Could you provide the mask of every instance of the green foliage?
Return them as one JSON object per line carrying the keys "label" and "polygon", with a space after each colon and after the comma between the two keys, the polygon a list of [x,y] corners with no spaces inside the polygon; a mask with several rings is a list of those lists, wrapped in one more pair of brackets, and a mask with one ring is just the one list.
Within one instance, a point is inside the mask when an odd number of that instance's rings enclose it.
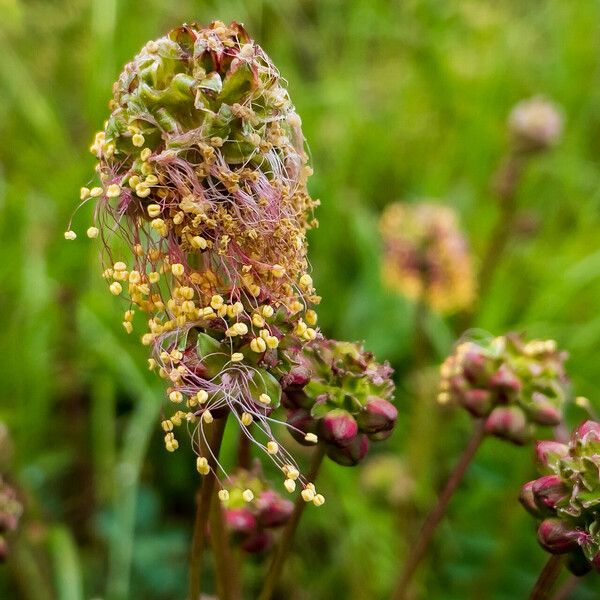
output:
{"label": "green foliage", "polygon": [[[183,599],[186,587],[184,568],[197,483],[191,451],[164,452],[159,426],[163,390],[160,381],[145,371],[145,348],[120,328],[118,300],[107,293],[99,272],[97,246],[82,236],[67,245],[62,237],[82,185],[89,183],[95,159],[86,150],[106,117],[113,79],[143,44],[184,21],[239,20],[264,48],[286,78],[310,146],[315,171],[311,192],[322,200],[319,229],[310,233],[313,277],[323,299],[319,324],[331,338],[365,340],[365,347],[395,367],[400,415],[396,433],[373,453],[394,455],[415,481],[395,503],[370,491],[360,471],[327,463],[317,483],[328,501],[320,510],[307,510],[284,579],[294,598],[386,598],[423,514],[468,437],[469,419],[457,412],[443,412],[432,402],[436,378],[413,377],[413,306],[383,288],[379,275],[378,214],[389,201],[435,197],[453,205],[459,212],[477,258],[482,258],[498,211],[488,182],[508,144],[505,122],[511,107],[521,99],[541,92],[563,107],[565,136],[556,149],[532,162],[517,193],[521,218],[473,325],[497,334],[513,328],[536,338],[553,338],[571,354],[567,366],[576,394],[586,395],[600,409],[596,383],[600,330],[600,256],[597,231],[600,224],[600,35],[600,5],[596,0],[520,2],[515,0],[446,2],[439,0],[221,0],[164,2],[160,0],[4,0],[0,5],[0,217],[3,326],[0,332],[1,418],[12,430],[16,448],[13,471],[28,496],[29,534],[15,549],[14,560],[0,570],[0,598]],[[525,597],[547,556],[536,544],[534,526],[516,500],[521,484],[535,475],[530,448],[515,448],[487,439],[437,535],[431,557],[417,578],[424,597],[445,599],[486,598],[501,600]],[[439,363],[456,339],[457,323],[430,314],[424,325],[433,364]],[[246,561],[247,598],[253,598],[264,574],[264,561]],[[598,577],[592,574],[571,597],[593,599]],[[233,462],[237,440],[226,434],[223,460]],[[83,233],[90,219],[85,209],[74,218],[74,229]],[[50,563],[38,572],[34,559],[43,548]],[[585,418],[579,407],[570,407],[570,425]]]}

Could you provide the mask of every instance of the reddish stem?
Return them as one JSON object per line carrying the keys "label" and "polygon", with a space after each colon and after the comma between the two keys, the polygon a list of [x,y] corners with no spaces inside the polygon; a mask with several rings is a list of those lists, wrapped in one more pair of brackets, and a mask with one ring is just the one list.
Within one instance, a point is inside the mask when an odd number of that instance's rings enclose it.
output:
{"label": "reddish stem", "polygon": [[550,597],[550,594],[555,583],[560,573],[561,567],[562,567],[563,557],[559,555],[551,555],[542,570],[529,597],[529,600],[544,600]]}

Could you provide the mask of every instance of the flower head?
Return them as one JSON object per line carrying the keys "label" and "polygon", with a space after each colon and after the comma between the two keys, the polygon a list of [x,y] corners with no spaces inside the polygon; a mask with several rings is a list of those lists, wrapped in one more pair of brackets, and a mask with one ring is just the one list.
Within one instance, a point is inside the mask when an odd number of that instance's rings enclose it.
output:
{"label": "flower head", "polygon": [[363,459],[368,451],[370,441],[384,440],[391,435],[397,416],[397,410],[391,401],[395,389],[391,378],[392,370],[389,365],[375,362],[373,355],[365,351],[359,344],[320,338],[303,347],[296,357],[297,365],[282,381],[284,391],[283,402],[288,409],[288,421],[292,434],[300,443],[309,444],[318,439],[326,444],[328,456],[337,463],[348,466],[355,465]]}
{"label": "flower head", "polygon": [[567,397],[567,379],[564,369],[565,353],[557,350],[555,341],[525,341],[518,334],[509,334],[482,342],[468,341],[459,344],[442,365],[439,401],[443,403],[453,402],[464,407],[475,417],[485,419],[488,433],[518,444],[524,443],[530,439],[535,425],[556,425],[562,421],[562,409]]}
{"label": "flower head", "polygon": [[469,308],[475,299],[475,280],[467,242],[459,229],[455,213],[448,207],[428,202],[415,204],[393,203],[386,208],[379,222],[384,248],[382,267],[383,279],[389,287],[414,300],[423,300],[435,310],[442,313],[450,313]]}
{"label": "flower head", "polygon": [[561,137],[563,126],[563,120],[559,110],[553,103],[541,97],[537,96],[518,103],[511,112],[509,118],[509,127],[515,143],[519,150],[532,153],[544,151],[557,144]]}
{"label": "flower head", "polygon": [[540,520],[538,531],[538,539],[543,548],[554,554],[569,554],[568,566],[575,574],[582,575],[593,567],[600,572],[600,423],[588,421],[575,429],[568,443],[564,444],[553,441],[541,441],[537,443],[537,457],[543,476],[526,484],[522,489],[520,499],[527,510]]}

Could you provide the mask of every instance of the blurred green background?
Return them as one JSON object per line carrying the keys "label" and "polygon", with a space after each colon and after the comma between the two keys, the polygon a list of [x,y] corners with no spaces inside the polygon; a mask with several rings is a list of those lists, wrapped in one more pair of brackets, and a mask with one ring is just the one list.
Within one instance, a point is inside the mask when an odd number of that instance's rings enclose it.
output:
{"label": "blurred green background", "polygon": [[[515,231],[474,323],[496,335],[510,329],[556,339],[570,354],[568,366],[576,395],[586,395],[600,408],[597,385],[600,321],[600,3],[596,0],[464,1],[430,0],[179,0],[0,0],[0,305],[3,316],[0,338],[1,418],[12,432],[14,452],[10,473],[28,500],[22,531],[6,566],[0,566],[0,598],[79,600],[85,598],[166,600],[185,597],[187,555],[197,478],[190,453],[165,453],[158,425],[163,392],[160,381],[146,372],[145,350],[120,327],[120,308],[101,280],[97,246],[82,236],[68,244],[61,236],[78,201],[79,187],[94,181],[94,159],[87,149],[107,114],[111,85],[123,66],[144,43],[183,21],[241,20],[286,76],[311,149],[314,170],[310,191],[322,201],[319,229],[311,233],[311,256],[317,288],[324,297],[319,320],[327,335],[359,340],[396,369],[401,418],[394,437],[376,449],[359,469],[344,469],[328,461],[319,480],[328,502],[321,510],[307,510],[285,576],[285,599],[387,598],[410,538],[469,434],[469,419],[457,411],[442,414],[435,404],[435,372],[413,369],[413,306],[383,288],[379,275],[378,214],[389,201],[437,197],[458,209],[477,260],[483,256],[498,212],[489,181],[507,146],[506,117],[515,102],[540,92],[562,106],[566,129],[558,148],[531,163],[517,194],[521,213],[528,226]],[[530,450],[488,439],[453,503],[418,579],[423,599],[525,598],[546,556],[536,543],[534,523],[516,501],[519,485],[534,476]],[[432,371],[455,342],[457,322],[431,316],[428,325]],[[247,598],[254,598],[264,572],[265,559],[251,558],[246,563]],[[591,574],[570,597],[599,598],[599,577]],[[91,217],[89,206],[76,215],[73,228],[83,233]],[[585,418],[582,410],[570,409],[570,424]],[[225,454],[232,457],[235,441],[229,431]]]}

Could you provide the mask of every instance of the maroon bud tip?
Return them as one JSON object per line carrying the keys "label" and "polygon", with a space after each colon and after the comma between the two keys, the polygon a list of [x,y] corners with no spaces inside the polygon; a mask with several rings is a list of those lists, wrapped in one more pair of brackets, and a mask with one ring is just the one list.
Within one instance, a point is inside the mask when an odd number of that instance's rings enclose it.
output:
{"label": "maroon bud tip", "polygon": [[555,554],[563,554],[571,551],[578,547],[574,537],[575,532],[567,526],[561,520],[554,518],[550,518],[542,521],[538,528],[538,539],[543,548],[549,552]]}
{"label": "maroon bud tip", "polygon": [[357,417],[358,426],[363,433],[373,434],[384,431],[386,432],[392,430],[398,415],[398,412],[395,406],[387,400],[370,395],[364,408]]}
{"label": "maroon bud tip", "polygon": [[366,435],[362,434],[358,434],[350,444],[343,447],[335,446],[329,446],[327,450],[327,454],[330,459],[342,466],[355,466],[365,457],[368,452],[369,446],[369,441]]}
{"label": "maroon bud tip", "polygon": [[519,495],[519,501],[528,512],[534,516],[537,517],[541,516],[539,508],[536,504],[532,488],[535,481],[530,481],[523,486]]}
{"label": "maroon bud tip", "polygon": [[555,406],[549,398],[543,394],[535,392],[532,397],[531,415],[533,420],[540,425],[551,426],[558,425],[562,419],[562,412],[559,408]]}
{"label": "maroon bud tip", "polygon": [[342,409],[334,409],[327,413],[320,421],[321,435],[326,440],[341,446],[347,445],[354,439],[358,432],[358,424],[351,414]]}
{"label": "maroon bud tip", "polygon": [[519,391],[521,388],[521,382],[516,376],[506,365],[502,365],[490,378],[490,384],[495,387],[510,391]]}
{"label": "maroon bud tip", "polygon": [[256,503],[259,511],[258,518],[259,523],[264,527],[270,528],[274,528],[282,526],[287,522],[294,508],[294,504],[290,501],[281,497],[279,494],[271,490],[267,490],[261,494]]}
{"label": "maroon bud tip", "polygon": [[258,531],[248,536],[241,546],[244,551],[253,554],[264,552],[271,547],[273,540],[272,535],[267,531]]}
{"label": "maroon bud tip", "polygon": [[487,377],[486,367],[487,365],[487,357],[479,350],[474,347],[465,353],[462,359],[462,367],[466,378],[473,383],[482,383]]}
{"label": "maroon bud tip", "polygon": [[539,478],[533,482],[532,490],[535,501],[540,508],[554,509],[558,502],[568,496],[568,490],[560,478],[555,475],[548,475]]}
{"label": "maroon bud tip", "polygon": [[311,378],[311,374],[308,368],[299,365],[294,367],[285,375],[281,378],[281,385],[284,390],[291,387],[296,388],[301,388],[308,384]]}

